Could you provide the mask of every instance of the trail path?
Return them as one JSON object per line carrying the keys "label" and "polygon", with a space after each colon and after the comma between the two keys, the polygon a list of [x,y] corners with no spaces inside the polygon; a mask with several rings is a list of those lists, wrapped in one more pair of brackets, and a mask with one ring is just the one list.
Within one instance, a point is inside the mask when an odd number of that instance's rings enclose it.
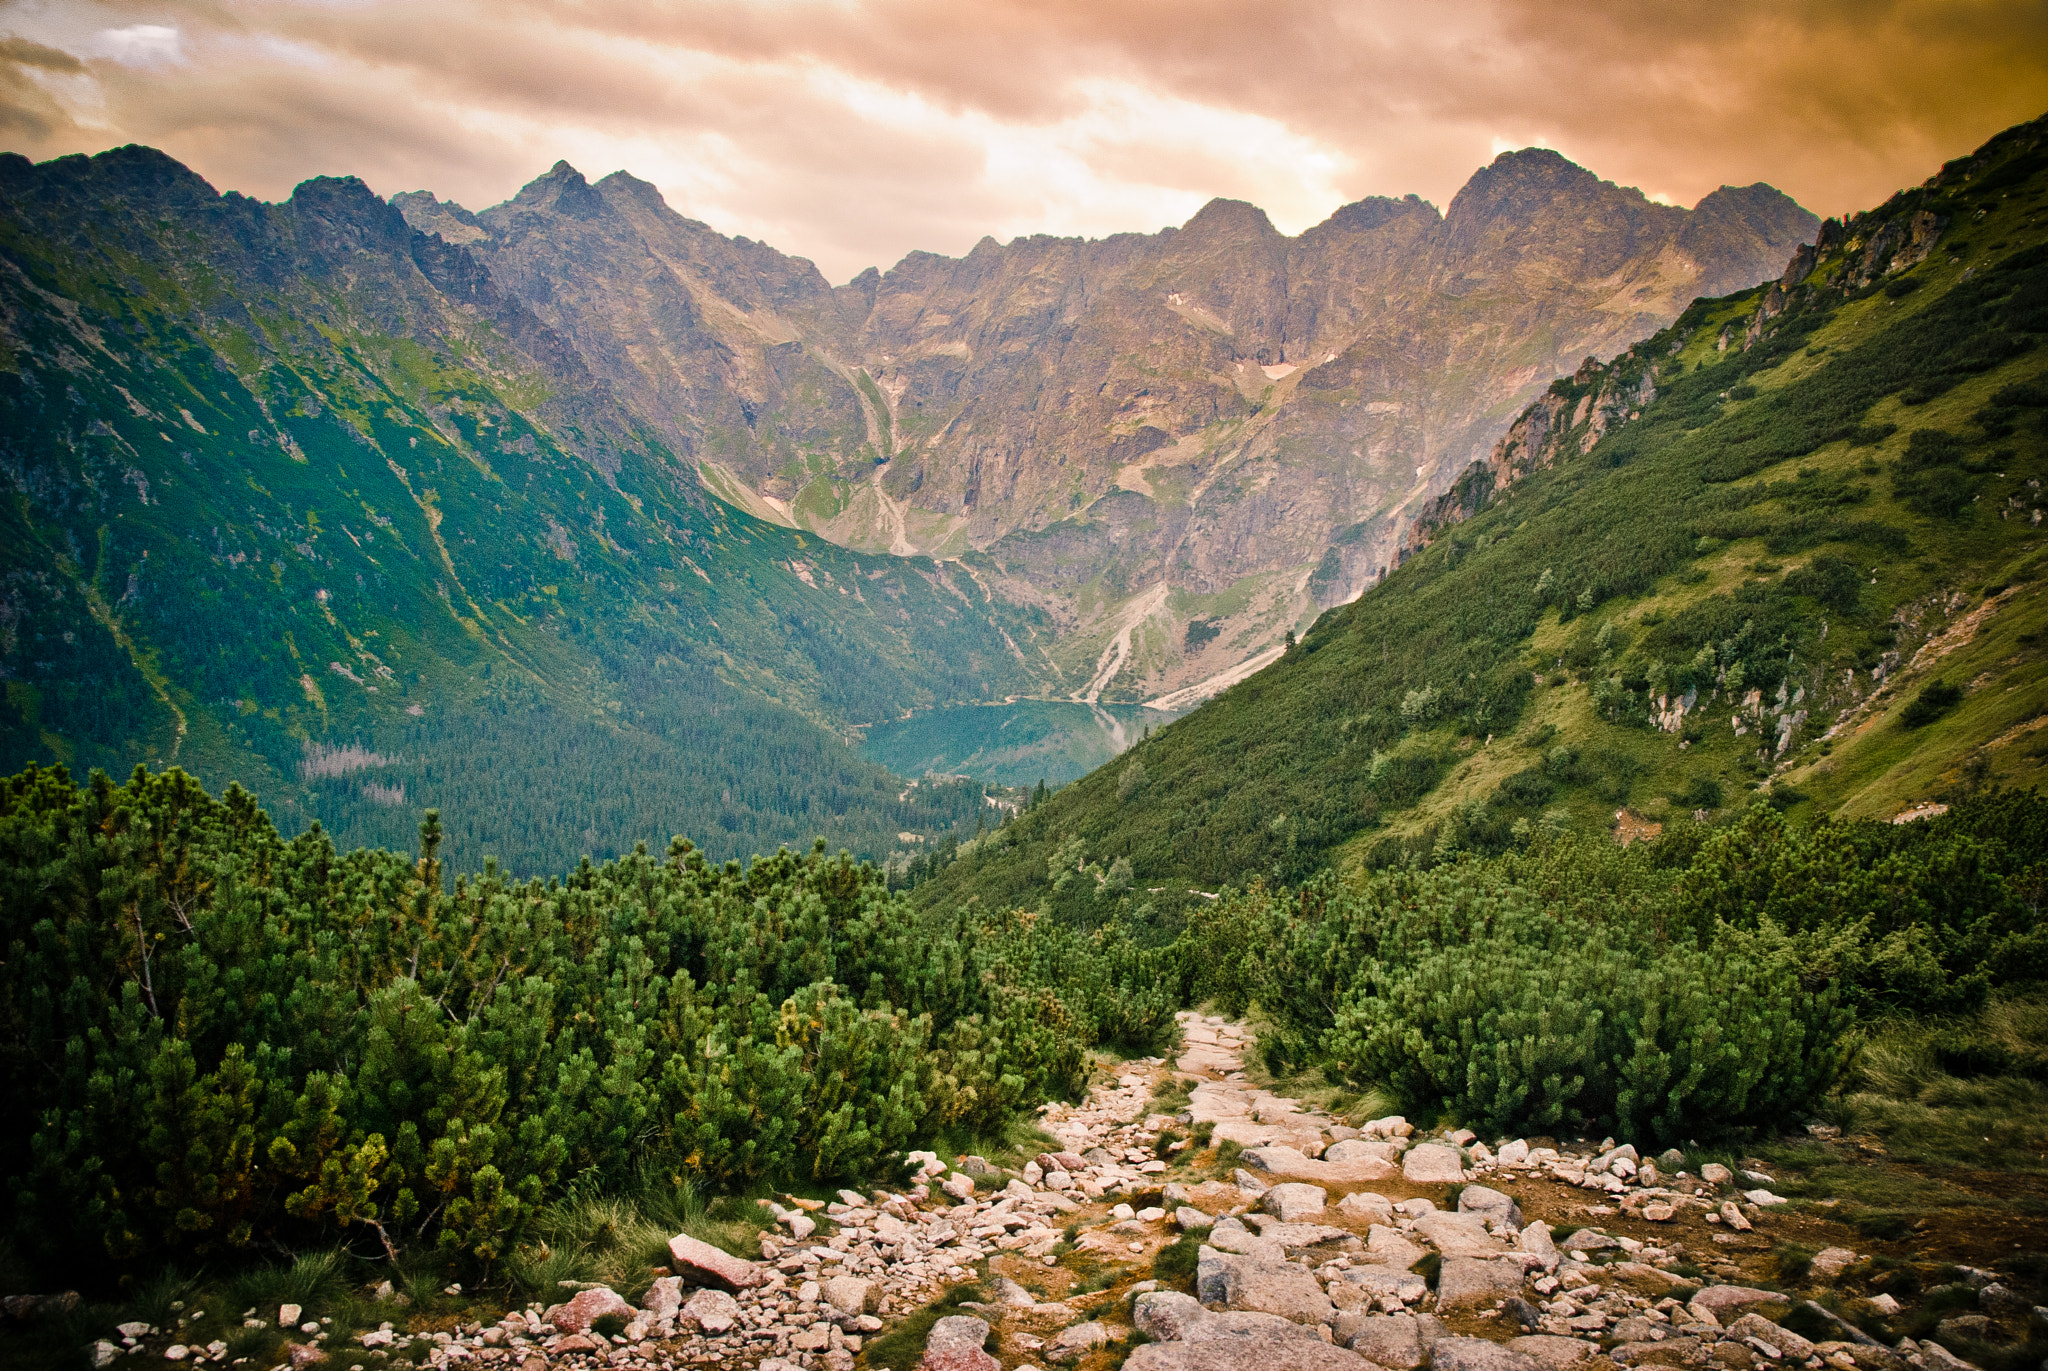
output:
{"label": "trail path", "polygon": [[[753,1263],[677,1237],[671,1270],[636,1309],[601,1289],[429,1348],[426,1364],[631,1371],[710,1366],[779,1371],[855,1371],[865,1344],[953,1286],[978,1281],[982,1298],[945,1311],[924,1341],[921,1371],[1071,1368],[1152,1371],[1610,1371],[1646,1363],[1742,1371],[1778,1362],[1823,1371],[1959,1371],[1933,1343],[1893,1350],[1850,1342],[1813,1344],[1761,1316],[1784,1316],[1787,1296],[1669,1269],[1687,1259],[1728,1281],[1772,1269],[1776,1242],[1750,1229],[1768,1223],[1777,1241],[1822,1241],[1776,1207],[1765,1176],[1705,1167],[1696,1181],[1665,1155],[1666,1174],[1631,1146],[1557,1149],[1506,1139],[1493,1150],[1466,1132],[1425,1140],[1398,1116],[1350,1125],[1250,1080],[1243,1024],[1184,1012],[1176,1056],[1126,1062],[1077,1104],[1045,1106],[1041,1125],[1058,1145],[1007,1172],[978,1157],[910,1153],[920,1179],[901,1193],[840,1191],[837,1201],[771,1204],[778,1230]],[[610,1301],[632,1321],[613,1339],[586,1326]],[[1197,1250],[1154,1271],[1155,1258]],[[1552,1224],[1576,1230],[1556,1245]],[[1814,1261],[1856,1257],[1832,1248]]]}

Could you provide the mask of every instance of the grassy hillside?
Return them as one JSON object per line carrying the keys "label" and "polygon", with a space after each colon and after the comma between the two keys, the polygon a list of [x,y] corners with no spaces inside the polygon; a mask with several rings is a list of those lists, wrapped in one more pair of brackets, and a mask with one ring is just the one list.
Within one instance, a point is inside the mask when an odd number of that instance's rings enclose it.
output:
{"label": "grassy hillside", "polygon": [[[1425,547],[1362,599],[1329,613],[1282,659],[965,853],[928,888],[932,897],[1073,904],[1078,915],[1149,896],[1156,907],[1258,875],[1296,881],[1322,866],[1512,848],[1535,830],[1614,828],[1619,811],[1681,829],[1767,792],[1781,808],[1888,816],[1913,804],[1993,784],[2031,785],[2041,777],[2048,705],[2042,482],[2048,471],[2048,226],[2041,223],[2048,172],[2039,122],[2015,129],[1877,209],[1823,229],[1820,247],[1776,284],[1695,305],[1669,330],[1555,385],[1494,457],[1465,474]],[[1129,896],[1060,874],[1121,861],[1131,875]]]}
{"label": "grassy hillside", "polygon": [[464,250],[416,233],[357,181],[310,181],[282,206],[222,195],[162,154],[134,148],[46,163],[0,160],[0,680],[0,772],[32,762],[111,770],[178,764],[216,788],[235,780],[256,791],[289,831],[319,819],[343,844],[405,845],[424,806],[440,807],[456,861],[496,854],[515,872],[549,871],[689,830],[721,859],[824,836],[869,854],[977,817],[979,795],[904,786],[845,745],[857,726],[1005,689],[1042,625],[988,595],[968,567],[853,554],[732,511],[698,486],[689,454],[670,450]]}

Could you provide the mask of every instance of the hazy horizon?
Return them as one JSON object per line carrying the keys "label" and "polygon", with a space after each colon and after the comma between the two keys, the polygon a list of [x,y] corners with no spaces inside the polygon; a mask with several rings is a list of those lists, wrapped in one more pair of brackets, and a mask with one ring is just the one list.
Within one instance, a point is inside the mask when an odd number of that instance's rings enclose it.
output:
{"label": "hazy horizon", "polygon": [[984,236],[1102,236],[1181,223],[1216,196],[1253,202],[1292,235],[1362,197],[1416,194],[1440,206],[1501,151],[1539,145],[1656,200],[1690,206],[1719,186],[1767,181],[1823,216],[1875,204],[2001,129],[2048,110],[2048,9],[2028,3],[1851,5],[1740,0],[1697,14],[1647,14],[1614,0],[1588,5],[1463,1],[1423,13],[1391,4],[1018,0],[736,0],[685,7],[644,0],[589,7],[562,0],[430,0],[401,6],[386,0],[0,0],[0,145],[38,159],[138,142],[164,149],[221,188],[278,200],[311,175],[358,175],[382,195],[422,188],[475,209],[505,200],[560,158],[595,180],[622,169],[656,185],[677,212],[812,260],[835,283],[918,250],[961,256]]}

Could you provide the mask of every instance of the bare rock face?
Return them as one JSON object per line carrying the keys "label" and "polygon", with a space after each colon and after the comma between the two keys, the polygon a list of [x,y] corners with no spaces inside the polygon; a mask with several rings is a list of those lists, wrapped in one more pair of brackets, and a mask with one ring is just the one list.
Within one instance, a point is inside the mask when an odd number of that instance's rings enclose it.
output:
{"label": "bare rock face", "polygon": [[673,1317],[681,1309],[683,1301],[682,1290],[683,1283],[680,1277],[668,1276],[655,1279],[643,1300],[643,1308],[657,1320]]}
{"label": "bare rock face", "polygon": [[853,1315],[878,1312],[882,1291],[876,1283],[850,1276],[838,1276],[821,1282],[821,1293],[825,1301],[844,1314]]}
{"label": "bare rock face", "polygon": [[[1156,632],[1113,673],[1105,698],[1142,698],[1205,679],[1258,653],[1305,613],[1352,598],[1391,564],[1406,524],[1493,443],[1520,407],[1589,353],[1611,354],[1673,319],[1691,299],[1775,278],[1818,221],[1769,186],[1720,189],[1689,210],[1654,204],[1543,149],[1507,153],[1477,173],[1443,213],[1416,198],[1361,200],[1292,239],[1248,203],[1216,199],[1180,228],[1095,242],[1042,236],[979,244],[960,260],[921,252],[835,288],[808,262],[678,216],[650,185],[620,172],[592,185],[565,163],[478,215],[422,194],[394,200],[412,225],[463,247],[675,451],[692,454],[713,492],[760,515],[871,552],[988,553],[1012,595],[1051,606],[1075,639],[1076,686],[1094,667],[1104,633],[1137,620]],[[1165,587],[1210,596],[1239,585],[1248,605],[1221,618],[1166,606]],[[1128,590],[1083,614],[1073,588],[1101,580]]]}
{"label": "bare rock face", "polygon": [[1445,1258],[1460,1257],[1493,1257],[1505,1251],[1505,1245],[1487,1232],[1483,1218],[1476,1214],[1437,1211],[1423,1215],[1415,1222],[1415,1231],[1427,1239]]}
{"label": "bare rock face", "polygon": [[1489,1304],[1505,1296],[1518,1295],[1523,1285],[1524,1271],[1520,1263],[1512,1260],[1468,1257],[1448,1257],[1443,1263],[1439,1276],[1438,1308],[1443,1310]]}
{"label": "bare rock face", "polygon": [[1427,1364],[1432,1350],[1441,1333],[1441,1326],[1433,1317],[1408,1314],[1361,1316],[1348,1322],[1340,1322],[1337,1331],[1344,1345],[1358,1352],[1375,1364],[1396,1371],[1409,1371]]}
{"label": "bare rock face", "polygon": [[1193,1326],[1213,1316],[1202,1304],[1191,1296],[1174,1291],[1156,1291],[1140,1295],[1133,1304],[1133,1326],[1157,1343],[1184,1340]]}
{"label": "bare rock face", "polygon": [[1270,1314],[1299,1323],[1314,1324],[1334,1321],[1336,1308],[1310,1271],[1288,1263],[1264,1261],[1251,1257],[1230,1258],[1221,1275],[1222,1301],[1229,1310]]}
{"label": "bare rock face", "polygon": [[1693,1298],[1692,1303],[1711,1312],[1724,1326],[1742,1314],[1769,1305],[1784,1305],[1790,1303],[1789,1297],[1776,1292],[1732,1285],[1720,1285],[1703,1288]]}
{"label": "bare rock face", "polygon": [[1251,1337],[1147,1344],[1136,1349],[1124,1364],[1130,1371],[1272,1371],[1281,1366],[1293,1371],[1372,1371],[1371,1363],[1352,1352],[1315,1340],[1283,1336],[1271,1338]]}
{"label": "bare rock face", "polygon": [[1803,1337],[1755,1313],[1749,1313],[1741,1316],[1728,1326],[1728,1334],[1737,1339],[1756,1338],[1772,1345],[1790,1359],[1801,1361],[1814,1355],[1814,1344]]}
{"label": "bare rock face", "polygon": [[1368,1251],[1374,1262],[1405,1270],[1411,1268],[1426,1255],[1426,1250],[1403,1235],[1397,1228],[1374,1223],[1368,1230]]}
{"label": "bare rock face", "polygon": [[1363,1219],[1373,1223],[1390,1226],[1393,1222],[1393,1212],[1391,1202],[1384,1196],[1368,1191],[1359,1191],[1345,1195],[1338,1203],[1337,1208],[1340,1214],[1348,1218]]}
{"label": "bare rock face", "polygon": [[1344,1139],[1333,1144],[1323,1153],[1323,1160],[1333,1164],[1350,1165],[1376,1161],[1388,1163],[1383,1174],[1392,1174],[1396,1168],[1391,1163],[1399,1159],[1402,1149],[1400,1143],[1362,1139]]}
{"label": "bare rock face", "polygon": [[1503,1221],[1519,1229],[1523,1224],[1523,1215],[1518,1203],[1505,1193],[1482,1185],[1468,1185],[1459,1193],[1458,1212],[1479,1214],[1489,1222],[1497,1220]]}
{"label": "bare rock face", "polygon": [[1530,1334],[1509,1339],[1506,1345],[1509,1349],[1530,1357],[1552,1371],[1564,1371],[1598,1355],[1599,1347],[1582,1339],[1542,1334]]}
{"label": "bare rock face", "polygon": [[1327,1192],[1320,1186],[1296,1182],[1274,1185],[1259,1198],[1259,1210],[1278,1218],[1284,1223],[1292,1223],[1322,1214],[1326,1206]]}
{"label": "bare rock face", "polygon": [[1861,1258],[1854,1250],[1838,1247],[1828,1247],[1814,1257],[1811,1264],[1813,1269],[1831,1280],[1838,1278],[1844,1270],[1858,1262]]}
{"label": "bare rock face", "polygon": [[1520,1250],[1537,1258],[1545,1268],[1554,1270],[1559,1263],[1560,1257],[1548,1223],[1538,1220],[1523,1228],[1518,1237],[1517,1244]]}
{"label": "bare rock face", "polygon": [[728,1332],[740,1321],[742,1310],[738,1302],[726,1292],[713,1289],[695,1291],[681,1309],[680,1317],[703,1332],[715,1335]]}
{"label": "bare rock face", "polygon": [[1447,1337],[1438,1341],[1432,1355],[1432,1371],[1541,1371],[1542,1364],[1531,1356],[1486,1339],[1471,1337]]}
{"label": "bare rock face", "polygon": [[1110,1333],[1106,1326],[1097,1320],[1070,1326],[1058,1333],[1044,1350],[1047,1360],[1060,1364],[1071,1364],[1110,1342]]}

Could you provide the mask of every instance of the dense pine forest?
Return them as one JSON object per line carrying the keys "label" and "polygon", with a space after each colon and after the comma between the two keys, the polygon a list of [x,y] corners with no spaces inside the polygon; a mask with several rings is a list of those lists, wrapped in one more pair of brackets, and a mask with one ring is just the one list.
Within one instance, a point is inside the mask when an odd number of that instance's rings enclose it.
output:
{"label": "dense pine forest", "polygon": [[377,849],[341,853],[317,826],[284,840],[246,791],[210,797],[180,771],[74,786],[62,771],[31,770],[5,782],[1,1018],[7,1087],[17,1101],[0,1146],[21,1251],[83,1269],[109,1258],[138,1268],[171,1257],[206,1260],[348,1239],[482,1267],[516,1258],[540,1206],[570,1182],[619,1186],[647,1177],[721,1191],[801,1177],[816,1182],[887,1172],[914,1143],[999,1132],[1020,1109],[1082,1088],[1087,1050],[1103,1042],[1138,1051],[1163,1046],[1184,993],[1163,955],[1042,920],[923,912],[888,890],[875,868],[823,850],[715,864],[687,840],[543,880],[443,871],[438,815],[423,824],[416,859]]}

